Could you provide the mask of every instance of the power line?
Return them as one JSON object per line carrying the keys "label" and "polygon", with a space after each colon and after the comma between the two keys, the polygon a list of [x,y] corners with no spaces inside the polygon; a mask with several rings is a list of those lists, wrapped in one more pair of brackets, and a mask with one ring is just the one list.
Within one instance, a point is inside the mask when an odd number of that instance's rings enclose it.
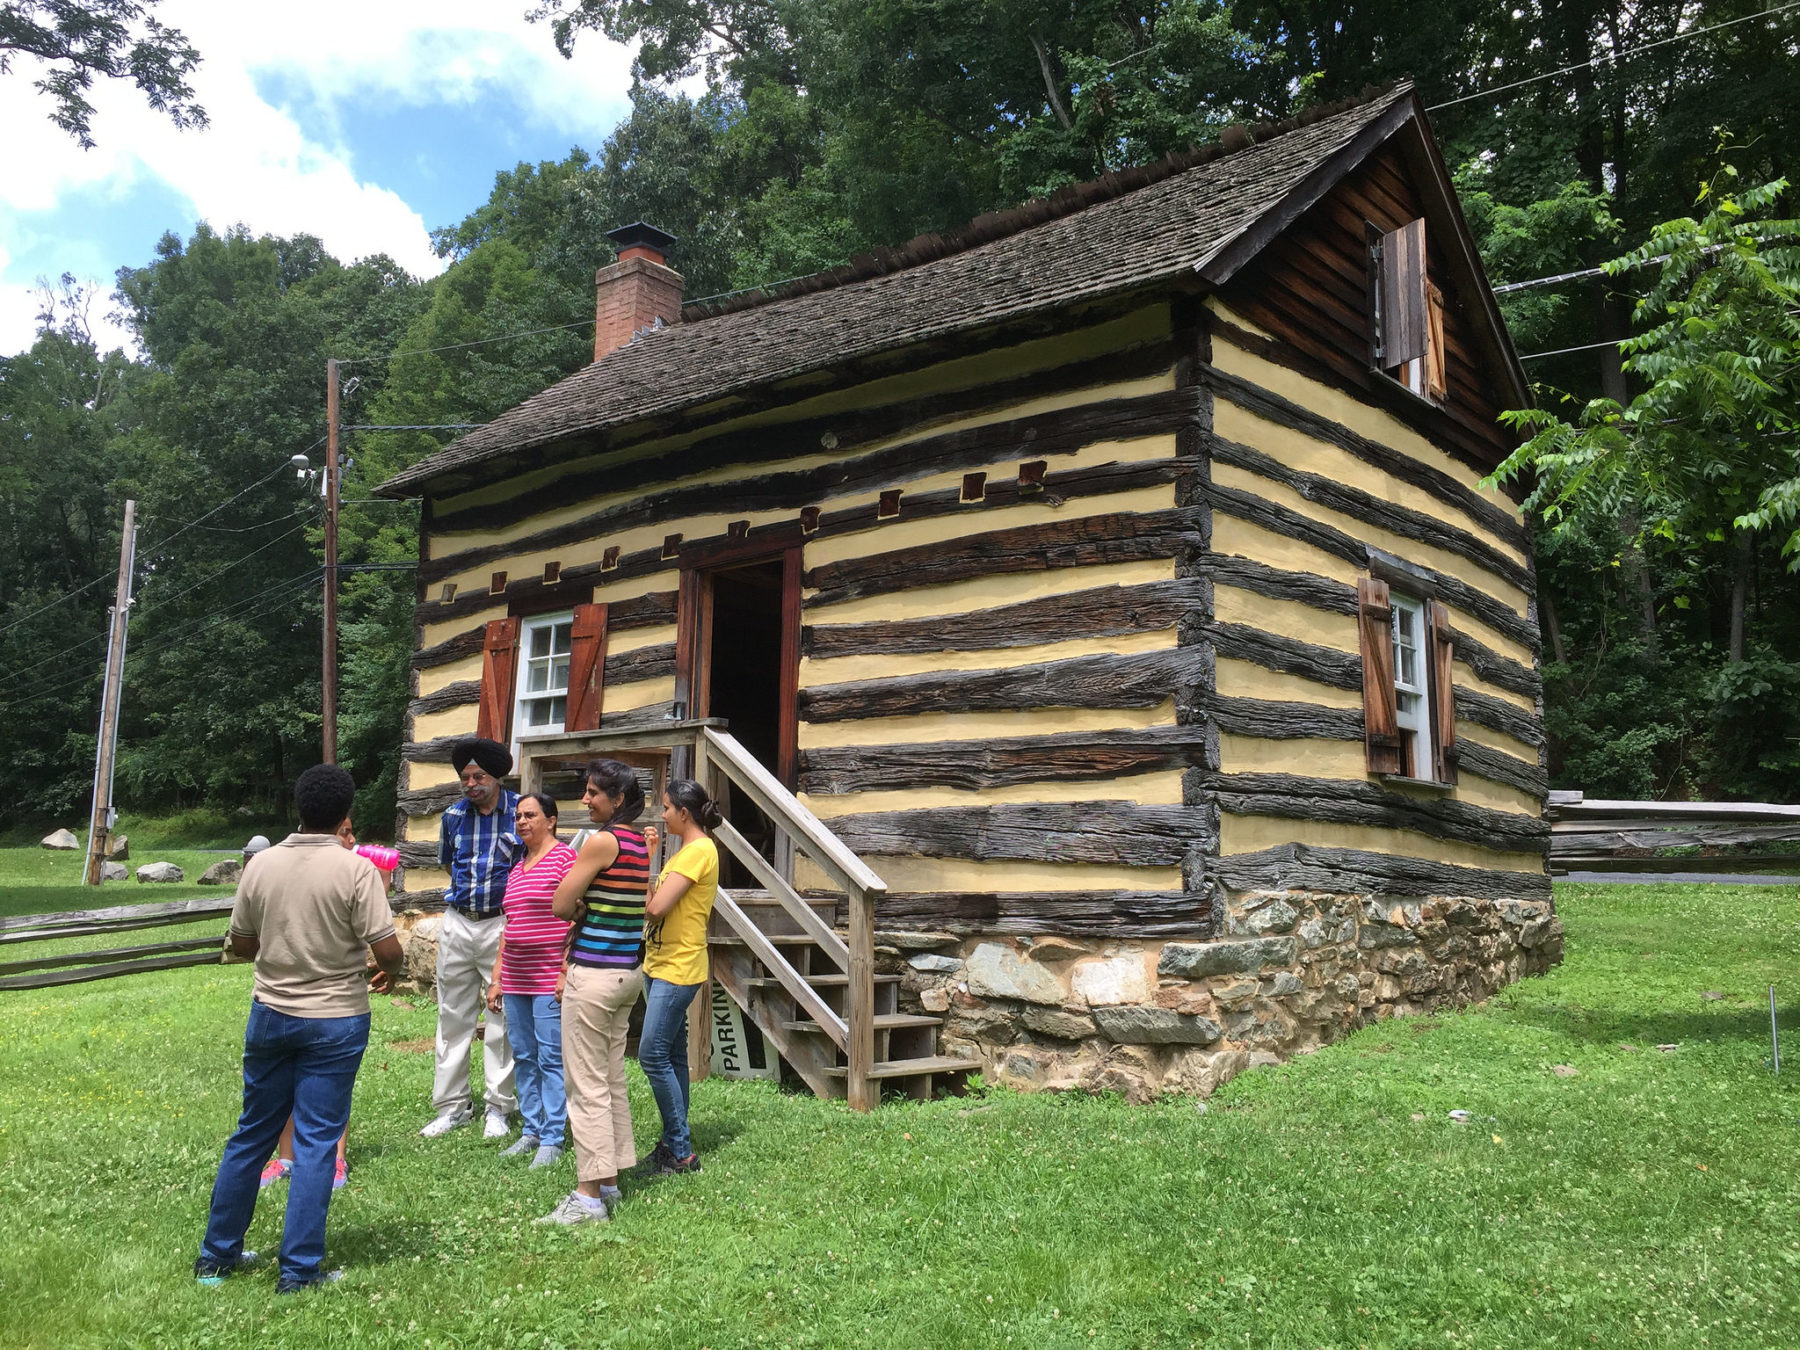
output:
{"label": "power line", "polygon": [[1616,347],[1630,339],[1618,339],[1598,342],[1549,351],[1541,352],[1519,357],[1520,362],[1581,352],[1612,346]]}
{"label": "power line", "polygon": [[[145,547],[143,552],[149,552],[161,547],[223,510],[291,466],[291,461],[282,464],[268,474],[244,488],[231,498],[165,536],[154,544]],[[81,594],[111,577],[112,573],[105,573],[91,579],[82,585],[51,600],[0,628],[0,636],[53,607]],[[308,447],[309,451],[323,441],[322,437]]]}
{"label": "power line", "polygon": [[[132,652],[127,662],[132,662],[186,643],[228,622],[246,622],[262,616],[286,603],[292,593],[316,582],[323,569],[315,569],[269,589],[243,599],[203,617],[212,621],[196,628],[197,620],[164,636],[161,640]],[[7,708],[12,709],[47,698],[90,681],[94,678],[91,672],[7,702]]]}
{"label": "power line", "polygon": [[1591,67],[1606,61],[1620,61],[1640,53],[1682,40],[1758,19],[1770,17],[1800,7],[1800,0],[1789,0],[1789,2],[1757,13],[1678,33],[1618,52],[1609,53],[1555,70],[1514,81],[1507,84],[1446,100],[1429,106],[1426,111],[1431,112],[1470,101],[1490,97],[1528,85]]}
{"label": "power line", "polygon": [[346,431],[409,431],[462,430],[475,429],[486,425],[486,423],[455,423],[453,424],[343,424],[340,429]]}

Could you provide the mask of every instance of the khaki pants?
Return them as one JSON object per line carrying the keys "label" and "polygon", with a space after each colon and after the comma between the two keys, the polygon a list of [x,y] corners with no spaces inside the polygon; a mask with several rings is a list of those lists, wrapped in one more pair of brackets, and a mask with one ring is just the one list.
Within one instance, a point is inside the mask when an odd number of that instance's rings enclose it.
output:
{"label": "khaki pants", "polygon": [[[454,908],[445,910],[440,927],[437,970],[438,1011],[433,1106],[437,1115],[471,1104],[471,1056],[477,1021],[485,1006],[486,993],[506,921],[500,917],[472,921]],[[486,1106],[509,1114],[516,1108],[513,1059],[503,1013],[489,1013],[483,1047]]]}
{"label": "khaki pants", "polygon": [[630,1013],[644,986],[640,970],[613,970],[572,964],[568,971],[562,1008],[564,1077],[569,1121],[580,1181],[591,1182],[625,1171],[637,1161],[626,1084],[625,1051]]}

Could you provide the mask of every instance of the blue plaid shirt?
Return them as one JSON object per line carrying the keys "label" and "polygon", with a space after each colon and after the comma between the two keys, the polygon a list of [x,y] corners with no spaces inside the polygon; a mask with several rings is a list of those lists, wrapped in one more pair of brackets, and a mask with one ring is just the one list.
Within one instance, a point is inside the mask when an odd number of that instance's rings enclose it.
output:
{"label": "blue plaid shirt", "polygon": [[500,911],[507,877],[522,848],[516,833],[517,794],[503,787],[492,812],[484,815],[464,796],[444,811],[440,827],[439,861],[450,870],[450,884],[445,896],[446,904],[478,918]]}

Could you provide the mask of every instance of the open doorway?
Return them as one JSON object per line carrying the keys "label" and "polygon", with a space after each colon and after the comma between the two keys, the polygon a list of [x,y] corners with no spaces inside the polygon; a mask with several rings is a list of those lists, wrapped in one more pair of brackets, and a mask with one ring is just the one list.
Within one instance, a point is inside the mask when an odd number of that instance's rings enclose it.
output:
{"label": "open doorway", "polygon": [[[679,663],[677,697],[689,702],[694,716],[726,719],[730,733],[785,786],[793,787],[797,754],[795,691],[798,679],[800,550],[789,549],[775,555],[721,561],[690,570],[683,578],[682,603],[691,605],[689,657]],[[745,794],[735,793],[720,805],[733,824],[759,852],[787,873],[790,867],[773,823]],[[729,854],[721,858],[724,885],[751,888],[757,884]]]}

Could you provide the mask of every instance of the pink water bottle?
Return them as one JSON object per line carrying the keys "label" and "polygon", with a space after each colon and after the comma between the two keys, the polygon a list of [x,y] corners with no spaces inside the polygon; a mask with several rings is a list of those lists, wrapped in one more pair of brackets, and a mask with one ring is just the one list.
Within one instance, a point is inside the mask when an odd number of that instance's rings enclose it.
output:
{"label": "pink water bottle", "polygon": [[356,845],[355,852],[368,860],[381,871],[390,873],[398,867],[399,855],[397,849],[391,847],[368,844]]}

